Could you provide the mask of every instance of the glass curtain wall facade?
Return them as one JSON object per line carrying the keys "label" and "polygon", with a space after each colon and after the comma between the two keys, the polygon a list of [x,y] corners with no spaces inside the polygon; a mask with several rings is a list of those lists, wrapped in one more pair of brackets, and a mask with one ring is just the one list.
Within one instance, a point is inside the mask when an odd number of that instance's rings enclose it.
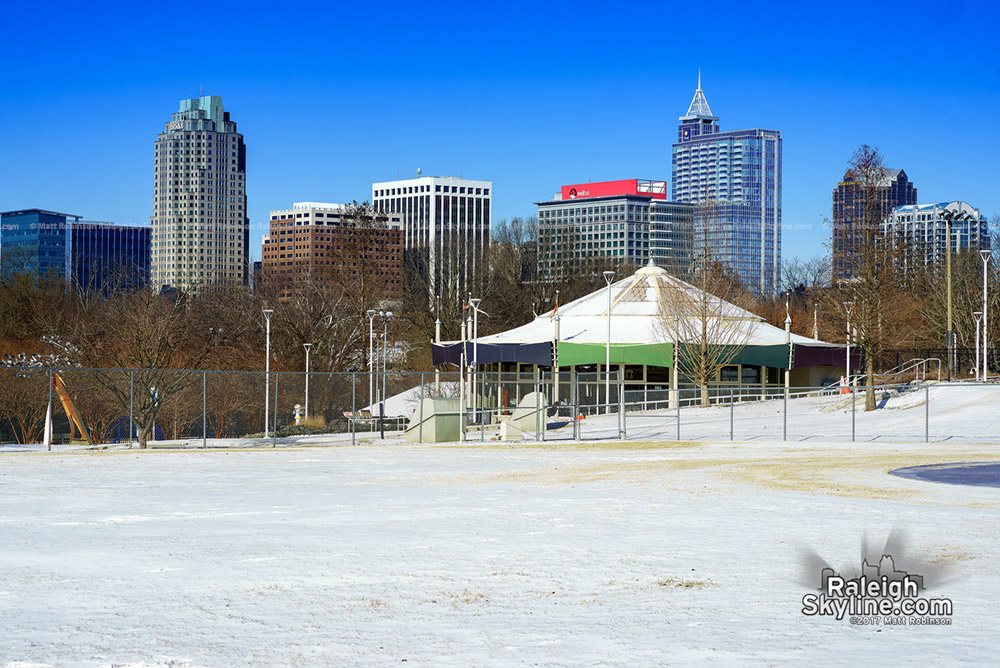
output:
{"label": "glass curtain wall facade", "polygon": [[[832,196],[833,205],[832,258],[834,279],[844,280],[852,278],[856,275],[857,255],[857,247],[861,241],[860,226],[864,216],[864,200],[862,188],[849,170],[834,190]],[[917,190],[903,169],[891,169],[885,168],[879,189],[877,221],[887,217],[895,207],[917,205]]]}
{"label": "glass curtain wall facade", "polygon": [[707,226],[708,248],[694,251],[712,253],[714,259],[723,263],[737,274],[747,289],[761,295],[776,295],[781,257],[782,139],[779,131],[760,129],[720,132],[718,117],[712,115],[700,83],[687,113],[679,118],[677,143],[672,145],[672,173],[671,192],[672,200],[694,204],[695,237],[704,239],[702,226]]}
{"label": "glass curtain wall facade", "polygon": [[692,209],[690,205],[658,200],[638,195],[618,195],[603,197],[537,202],[539,231],[538,272],[542,280],[559,280],[589,259],[604,258],[613,261],[630,260],[641,266],[650,260],[678,276],[683,276],[690,268]]}
{"label": "glass curtain wall facade", "polygon": [[373,183],[371,200],[375,209],[388,214],[403,214],[404,251],[422,266],[431,296],[450,294],[460,301],[464,299],[489,249],[491,220],[492,182],[451,177],[419,177],[412,179]]}
{"label": "glass curtain wall facade", "polygon": [[70,233],[71,238],[70,257],[72,282],[76,288],[88,292],[106,292],[113,290],[132,291],[147,288],[150,278],[150,244],[151,230],[147,227],[113,225],[109,223],[80,222],[71,224]]}
{"label": "glass curtain wall facade", "polygon": [[246,149],[243,138],[217,95],[181,100],[179,109],[157,137],[154,153],[154,212],[151,218],[152,238],[152,285],[157,288],[169,287],[190,290],[248,283],[249,220],[247,216],[246,171]]}
{"label": "glass curtain wall facade", "polygon": [[5,275],[9,271],[29,271],[43,278],[49,277],[68,280],[71,270],[68,251],[70,243],[68,219],[79,220],[79,216],[37,209],[27,209],[0,213],[0,267]]}

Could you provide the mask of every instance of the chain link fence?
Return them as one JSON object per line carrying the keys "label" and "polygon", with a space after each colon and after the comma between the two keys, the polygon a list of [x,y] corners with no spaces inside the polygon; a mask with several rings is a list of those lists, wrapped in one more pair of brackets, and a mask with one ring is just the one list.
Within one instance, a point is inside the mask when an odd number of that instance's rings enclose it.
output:
{"label": "chain link fence", "polygon": [[[197,370],[45,368],[0,368],[0,444],[36,444],[43,441],[48,404],[53,406],[53,442],[83,443],[87,440],[70,418],[75,413],[93,444],[135,443],[141,438],[151,445],[277,445],[278,438],[307,437],[294,441],[320,444],[406,438],[416,442],[448,440],[573,441],[624,439],[636,441],[797,441],[1000,442],[1000,430],[995,429],[992,408],[1000,399],[1000,384],[903,379],[871,388],[876,410],[865,411],[867,387],[786,388],[771,385],[694,387],[632,382],[613,372],[609,373],[542,370],[534,373],[458,372],[309,373]],[[453,414],[457,430],[451,439],[442,438],[428,419],[438,414]]]}

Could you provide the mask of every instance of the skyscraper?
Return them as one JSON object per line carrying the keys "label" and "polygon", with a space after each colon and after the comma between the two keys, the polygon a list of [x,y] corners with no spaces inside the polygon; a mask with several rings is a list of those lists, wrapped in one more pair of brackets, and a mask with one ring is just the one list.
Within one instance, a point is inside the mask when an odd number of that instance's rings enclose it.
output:
{"label": "skyscraper", "polygon": [[[856,273],[857,251],[861,222],[864,217],[864,193],[855,176],[848,170],[833,192],[832,197],[833,228],[832,233],[832,253],[833,275],[834,279],[846,279],[854,277]],[[917,189],[909,180],[904,170],[884,168],[882,172],[883,176],[878,186],[879,210],[874,217],[880,220],[888,217],[893,209],[897,207],[917,204]]]}
{"label": "skyscraper", "polygon": [[454,298],[464,298],[489,247],[491,218],[492,182],[452,177],[423,177],[418,170],[418,178],[372,183],[372,204],[378,211],[403,214],[405,253],[425,267],[427,283],[431,296],[450,292]]}
{"label": "skyscraper", "polygon": [[695,204],[695,251],[707,241],[715,260],[722,262],[737,274],[748,289],[762,295],[772,295],[777,291],[780,261],[781,225],[782,139],[779,130],[756,129],[722,132],[702,90],[699,73],[698,87],[686,114],[679,117],[678,138],[672,149],[672,175],[671,194],[674,201]]}
{"label": "skyscraper", "polygon": [[181,100],[179,109],[157,137],[154,154],[154,210],[152,218],[151,283],[154,288],[172,287],[189,290],[247,283],[248,276],[249,221],[247,215],[246,178],[246,151],[243,138],[217,95]]}
{"label": "skyscraper", "polygon": [[538,202],[538,271],[543,280],[564,279],[567,272],[576,273],[586,261],[598,258],[618,262],[629,260],[640,266],[645,265],[649,260],[677,275],[683,275],[689,268],[691,260],[691,228],[692,205],[667,201],[667,182],[634,179],[602,182],[563,186],[551,201]]}

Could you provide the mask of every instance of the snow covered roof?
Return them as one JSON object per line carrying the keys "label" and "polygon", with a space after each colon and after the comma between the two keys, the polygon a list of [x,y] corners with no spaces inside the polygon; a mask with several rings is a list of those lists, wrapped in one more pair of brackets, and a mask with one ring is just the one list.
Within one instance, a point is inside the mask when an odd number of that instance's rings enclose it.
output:
{"label": "snow covered roof", "polygon": [[[676,338],[672,333],[680,331],[682,339],[690,339],[693,334],[700,336],[700,319],[692,314],[691,304],[700,303],[701,292],[698,288],[675,277],[651,262],[634,274],[611,284],[611,344],[648,344],[669,342]],[[575,343],[605,343],[608,338],[608,288],[601,289],[557,308],[560,321],[560,341]],[[710,295],[707,309],[712,315],[712,331],[734,330],[741,333],[720,342],[727,343],[738,337],[742,345],[769,345],[785,343],[785,330],[766,323],[764,319],[730,302]],[[479,338],[479,343],[534,343],[555,340],[555,321],[550,310],[522,326],[500,333]],[[812,339],[792,334],[792,343],[824,345]],[[671,311],[678,312],[678,319],[665,320],[662,314]]]}

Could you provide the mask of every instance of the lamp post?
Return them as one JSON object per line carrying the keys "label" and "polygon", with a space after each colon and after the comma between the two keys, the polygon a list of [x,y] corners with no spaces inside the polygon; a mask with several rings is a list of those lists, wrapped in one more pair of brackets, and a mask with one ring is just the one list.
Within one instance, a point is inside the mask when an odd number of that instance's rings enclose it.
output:
{"label": "lamp post", "polygon": [[387,362],[388,344],[387,332],[388,324],[393,319],[393,313],[390,311],[386,311],[384,315],[383,324],[383,344],[382,367],[382,395],[383,411],[384,409],[384,403],[387,398],[386,367]]}
{"label": "lamp post", "polygon": [[269,427],[269,372],[270,350],[270,322],[274,312],[273,309],[264,309],[263,312],[266,322],[266,351],[265,374],[265,424],[264,435],[267,436]]}
{"label": "lamp post", "polygon": [[605,368],[606,376],[606,414],[610,414],[610,354],[611,332],[611,315],[612,299],[611,286],[616,272],[608,270],[603,272],[603,276],[607,283],[608,308],[607,313],[607,332],[606,355],[606,364]]}
{"label": "lamp post", "polygon": [[305,351],[305,395],[304,410],[305,420],[308,420],[309,414],[309,392],[310,350],[313,344],[309,343],[303,344]]}
{"label": "lamp post", "polygon": [[983,339],[982,343],[983,347],[982,366],[982,380],[986,382],[988,375],[988,366],[987,357],[988,345],[987,341],[988,335],[988,302],[987,298],[988,294],[987,271],[988,265],[991,255],[991,250],[980,250],[980,255],[983,261],[983,304],[982,319]]}
{"label": "lamp post", "polygon": [[373,386],[374,366],[374,343],[373,320],[378,311],[370,309],[365,312],[369,320],[369,356],[368,360],[369,380],[369,407],[373,406],[374,402]]}
{"label": "lamp post", "polygon": [[975,339],[976,343],[975,366],[975,376],[977,381],[980,380],[980,350],[979,346],[980,342],[980,325],[983,314],[982,312],[974,312],[973,315],[976,327]]}
{"label": "lamp post", "polygon": [[[441,340],[440,302],[440,295],[436,295],[436,309],[435,332],[435,343],[440,344]],[[435,395],[440,396],[440,367],[435,367]]]}
{"label": "lamp post", "polygon": [[814,317],[813,336],[814,340],[819,341],[818,330],[818,303],[814,303]]}
{"label": "lamp post", "polygon": [[952,286],[951,263],[951,222],[957,212],[945,209],[941,214],[946,224],[946,280],[947,328],[946,342],[947,352],[947,380],[951,380],[953,360],[953,339],[952,316]]}
{"label": "lamp post", "polygon": [[851,345],[852,341],[851,332],[851,325],[850,320],[853,308],[854,302],[844,302],[844,305],[847,317],[847,335],[846,342],[847,346],[846,369],[846,381],[849,388],[851,384],[850,373],[851,375]]}
{"label": "lamp post", "polygon": [[472,390],[471,394],[473,415],[478,419],[479,416],[477,411],[478,397],[476,393],[478,368],[478,315],[479,311],[478,306],[482,300],[478,298],[470,298],[470,304],[473,310],[473,367],[472,382],[471,386]]}

